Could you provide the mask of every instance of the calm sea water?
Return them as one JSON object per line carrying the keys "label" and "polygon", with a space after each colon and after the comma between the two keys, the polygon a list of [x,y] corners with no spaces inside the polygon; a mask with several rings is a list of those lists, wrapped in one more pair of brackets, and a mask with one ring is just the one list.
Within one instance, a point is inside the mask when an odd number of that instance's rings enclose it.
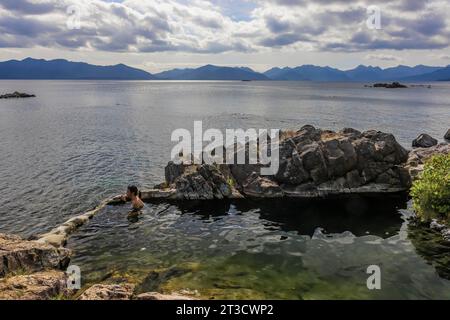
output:
{"label": "calm sea water", "polygon": [[[192,129],[194,120],[204,120],[204,128],[298,128],[305,124],[332,129],[352,127],[362,130],[373,128],[393,133],[406,148],[419,133],[426,132],[440,139],[450,125],[450,83],[436,83],[429,89],[422,87],[398,90],[364,88],[363,84],[348,84],[272,82],[126,82],[104,81],[0,81],[0,92],[22,91],[37,94],[37,98],[21,100],[0,100],[0,232],[9,232],[29,236],[47,231],[70,217],[88,210],[106,197],[120,193],[132,182],[145,189],[161,181],[171,150],[170,133],[177,128]],[[108,207],[70,240],[69,246],[75,250],[74,262],[81,266],[87,282],[102,279],[109,274],[132,274],[147,289],[153,282],[143,280],[153,270],[169,270],[157,289],[167,291],[188,289],[207,297],[319,298],[450,298],[450,287],[444,261],[449,248],[439,248],[441,259],[436,262],[413,239],[406,218],[410,213],[405,199],[384,201],[364,199],[334,203],[232,203],[194,204],[184,207],[173,204],[150,204],[137,222],[126,219],[128,207]],[[384,289],[376,292],[367,291],[365,270],[369,264],[382,265]]]}

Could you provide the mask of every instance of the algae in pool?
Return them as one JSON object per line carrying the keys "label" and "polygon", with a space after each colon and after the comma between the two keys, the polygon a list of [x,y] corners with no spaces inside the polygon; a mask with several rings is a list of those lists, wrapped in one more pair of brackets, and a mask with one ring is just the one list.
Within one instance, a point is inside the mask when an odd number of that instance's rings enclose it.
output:
{"label": "algae in pool", "polygon": [[[84,284],[101,281],[129,281],[137,283],[137,292],[159,291],[164,292],[182,292],[210,299],[448,299],[450,295],[450,282],[443,271],[449,268],[441,261],[439,275],[425,251],[416,251],[417,239],[409,240],[407,200],[402,196],[378,198],[354,197],[342,200],[300,201],[262,201],[167,203],[149,204],[137,221],[127,221],[128,206],[107,207],[68,242],[75,253],[72,263],[81,267]],[[368,290],[366,283],[368,276],[367,269],[371,264],[381,267],[381,290]],[[441,255],[448,257],[450,248],[441,246]]]}

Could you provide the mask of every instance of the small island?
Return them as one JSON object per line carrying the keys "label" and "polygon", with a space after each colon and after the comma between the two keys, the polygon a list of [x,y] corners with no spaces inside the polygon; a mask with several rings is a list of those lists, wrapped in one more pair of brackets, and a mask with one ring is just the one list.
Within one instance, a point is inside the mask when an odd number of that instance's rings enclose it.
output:
{"label": "small island", "polygon": [[14,93],[10,93],[2,95],[0,95],[0,99],[7,99],[24,98],[28,98],[37,97],[33,94],[22,93],[15,91]]}
{"label": "small island", "polygon": [[376,83],[372,86],[367,85],[364,87],[379,88],[387,88],[391,89],[400,88],[407,88],[409,87],[398,82],[393,82],[391,83]]}

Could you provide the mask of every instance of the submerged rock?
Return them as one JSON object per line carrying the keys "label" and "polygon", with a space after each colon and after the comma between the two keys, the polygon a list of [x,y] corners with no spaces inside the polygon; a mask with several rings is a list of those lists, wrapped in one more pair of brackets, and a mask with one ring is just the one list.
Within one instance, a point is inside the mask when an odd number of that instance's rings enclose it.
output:
{"label": "submerged rock", "polygon": [[31,94],[21,93],[16,91],[16,92],[8,94],[0,95],[0,99],[4,99],[21,98],[26,98],[37,97],[33,94]]}
{"label": "submerged rock", "polygon": [[145,293],[137,295],[135,298],[137,300],[168,300],[172,301],[191,300],[196,300],[195,298],[178,294],[174,293],[175,294],[164,294],[153,292],[148,292],[150,293]]}
{"label": "submerged rock", "polygon": [[0,277],[4,277],[9,274],[13,274],[17,272],[35,272],[50,269],[62,269],[66,268],[70,261],[70,250],[63,248],[56,248],[52,246],[34,241],[26,241],[16,236],[0,234]]}
{"label": "submerged rock", "polygon": [[362,133],[349,127],[338,132],[317,129],[309,125],[297,131],[282,132],[279,148],[280,164],[278,172],[271,176],[264,176],[260,174],[261,165],[256,164],[228,165],[177,165],[170,162],[166,168],[166,181],[152,190],[142,192],[144,200],[160,199],[197,200],[235,198],[264,198],[297,197],[311,198],[352,193],[384,193],[405,191],[409,189],[411,183],[408,171],[403,167],[408,157],[408,152],[396,140],[393,135],[373,130]]}
{"label": "submerged rock", "polygon": [[415,148],[429,148],[438,144],[438,141],[427,134],[422,134],[413,141],[412,146]]}
{"label": "submerged rock", "polygon": [[113,203],[114,199],[109,199],[104,201],[94,209],[83,214],[72,218],[68,220],[59,226],[53,229],[49,232],[38,237],[37,242],[51,245],[55,247],[61,247],[65,246],[69,236],[78,229],[85,224],[97,214],[108,204]]}
{"label": "submerged rock", "polygon": [[0,279],[0,300],[45,300],[63,298],[69,298],[73,292],[67,288],[67,277],[65,273],[61,271],[52,270],[50,271],[44,271],[35,273],[28,275],[19,275]]}

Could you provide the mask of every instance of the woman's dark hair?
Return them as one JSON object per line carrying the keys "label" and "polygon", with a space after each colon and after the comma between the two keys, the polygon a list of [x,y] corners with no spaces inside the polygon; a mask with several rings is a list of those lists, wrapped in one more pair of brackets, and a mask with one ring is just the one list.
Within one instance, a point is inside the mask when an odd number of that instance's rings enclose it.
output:
{"label": "woman's dark hair", "polygon": [[129,185],[131,186],[128,186],[128,191],[129,189],[130,193],[134,194],[136,196],[140,196],[140,193],[137,187],[133,185]]}

